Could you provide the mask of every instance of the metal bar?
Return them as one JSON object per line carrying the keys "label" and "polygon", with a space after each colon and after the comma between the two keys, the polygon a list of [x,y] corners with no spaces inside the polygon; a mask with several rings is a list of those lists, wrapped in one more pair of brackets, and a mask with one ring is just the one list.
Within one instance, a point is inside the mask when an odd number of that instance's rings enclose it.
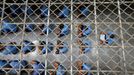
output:
{"label": "metal bar", "polygon": [[[47,19],[48,17],[47,21],[47,25],[45,26],[49,26],[50,24],[50,7],[51,3],[50,5],[51,0],[49,0],[48,7],[48,15]],[[48,43],[48,33],[49,35],[48,30],[47,28],[47,33],[46,38],[47,36],[46,41],[46,49],[47,47],[46,51],[46,55],[47,57],[48,51],[48,47],[47,49]],[[47,75],[47,59],[48,59],[46,56],[45,64],[45,75]]]}
{"label": "metal bar", "polygon": [[[126,69],[126,65],[125,61],[126,63],[125,55],[124,42],[125,41],[121,40],[122,46],[123,59],[124,70],[124,74],[127,75],[127,74],[126,71],[127,73]],[[122,28],[123,30],[122,25],[121,17],[120,6],[120,1],[118,1],[118,8],[119,20],[121,30],[120,28],[121,36],[121,38],[124,39],[123,36]]]}
{"label": "metal bar", "polygon": [[97,38],[99,37],[97,37],[98,33],[97,28],[98,30],[97,26],[98,26],[97,22],[97,18],[96,5],[96,0],[94,0],[94,11],[95,23],[95,39],[96,37],[95,43],[97,44],[96,48],[97,52],[96,51],[97,57],[97,75],[101,75],[100,74],[99,61],[99,54],[98,50],[99,48],[98,43],[97,39],[98,40]]}
{"label": "metal bar", "polygon": [[[28,0],[25,1],[25,7],[26,5],[25,10],[24,19],[23,24],[24,22],[23,26],[22,33],[22,42],[24,40],[25,34],[25,25],[26,19],[27,7],[27,2]],[[24,59],[23,58],[22,47],[23,49],[23,43],[21,43],[21,47],[20,56],[20,60]],[[21,73],[20,70],[21,72],[21,66],[19,69],[19,73]],[[22,74],[20,74],[20,75],[21,75]]]}
{"label": "metal bar", "polygon": [[71,50],[70,48],[71,52],[71,72],[70,70],[71,74],[72,75],[73,75],[73,62],[72,64],[73,60],[73,55],[72,57],[73,51],[72,52],[73,48],[73,41],[72,43],[73,39],[73,31],[72,33],[73,29],[73,0],[71,0],[71,36],[70,43],[71,47],[70,45]]}

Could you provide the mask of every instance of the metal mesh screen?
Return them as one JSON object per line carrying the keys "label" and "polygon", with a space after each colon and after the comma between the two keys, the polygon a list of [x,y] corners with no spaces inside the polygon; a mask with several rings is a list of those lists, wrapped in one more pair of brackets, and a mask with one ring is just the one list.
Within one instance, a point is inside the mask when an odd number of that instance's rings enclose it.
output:
{"label": "metal mesh screen", "polygon": [[[0,0],[0,59],[0,75],[134,75],[134,0],[75,0]],[[104,44],[100,44],[100,37],[102,32],[109,35],[113,34],[114,39],[106,39],[109,41]],[[91,65],[85,68],[85,63],[86,64]],[[58,67],[54,64],[58,63]]]}

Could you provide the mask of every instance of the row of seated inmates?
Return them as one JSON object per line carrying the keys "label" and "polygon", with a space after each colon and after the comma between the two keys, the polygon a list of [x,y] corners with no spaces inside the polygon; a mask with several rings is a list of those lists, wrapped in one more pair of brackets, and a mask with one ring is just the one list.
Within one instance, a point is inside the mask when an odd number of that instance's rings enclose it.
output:
{"label": "row of seated inmates", "polygon": [[[27,15],[31,15],[35,13],[38,14],[40,14],[38,15],[42,18],[43,17],[47,17],[48,15],[48,7],[45,5],[41,5],[38,9],[38,10],[37,12],[36,6],[28,6],[27,9],[26,13]],[[20,6],[13,4],[9,7],[9,8],[4,11],[8,14],[9,14],[14,18],[23,13],[24,15],[26,8],[25,6]],[[62,10],[57,12],[59,13],[55,15],[58,15],[59,18],[65,18],[70,17],[68,16],[72,13],[70,12],[71,10],[67,5],[63,5],[63,7],[59,10]],[[81,5],[79,5],[78,8],[80,10],[78,10],[80,14],[79,16],[84,16],[84,17],[88,16],[90,12],[89,11],[88,7]],[[2,15],[2,10],[0,10],[0,15]]]}
{"label": "row of seated inmates", "polygon": [[[46,54],[46,52],[49,53],[53,51],[55,47],[56,50],[55,53],[58,54],[64,54],[68,52],[69,50],[69,44],[68,46],[67,42],[63,42],[59,40],[58,40],[56,45],[52,44],[54,43],[48,42],[47,47],[46,45],[45,47],[46,43],[45,41],[33,41],[33,42],[26,40],[25,40],[22,42],[23,46],[21,50],[21,46],[17,46],[16,42],[12,42],[5,46],[3,43],[0,43],[0,53],[4,55],[15,54],[19,53],[20,51],[25,54],[31,53],[32,52],[36,54]],[[77,44],[80,50],[79,49],[80,54],[84,54],[89,52],[91,51],[93,47],[92,48],[92,43],[91,41],[86,39],[82,40],[78,39],[77,42]],[[107,34],[101,34],[100,37],[100,43],[103,44],[111,44],[113,42],[115,35],[111,34],[110,36],[110,34],[106,35]]]}
{"label": "row of seated inmates", "polygon": [[[55,54],[66,54],[69,50],[69,46],[67,42],[63,42],[59,40],[58,40],[56,45],[52,44],[54,43],[48,42],[47,46],[45,41],[33,41],[33,42],[26,40],[25,39],[22,43],[23,45],[22,49],[20,45],[19,47],[16,43],[17,42],[11,42],[5,46],[4,45],[3,43],[0,43],[0,53],[1,55],[5,55],[18,54],[21,50],[21,53],[26,54],[31,54],[29,53],[34,54],[32,53],[37,54],[45,54],[47,53],[45,52],[50,53],[55,49],[53,48],[57,49],[55,51],[54,50]],[[81,55],[82,54],[87,53],[91,51],[92,47],[92,42],[89,40],[78,40],[77,42],[80,49],[79,51]]]}
{"label": "row of seated inmates", "polygon": [[[54,25],[44,26],[46,25],[39,25],[39,29],[41,30],[40,34],[42,35],[45,34],[49,33],[48,34],[52,32],[56,33],[58,36],[59,37],[61,37],[69,34],[70,32],[70,28],[68,24],[59,24],[61,25],[57,25],[59,26],[55,28]],[[0,31],[1,31],[1,35],[2,33],[3,35],[9,33],[15,33],[19,31],[19,29],[18,25],[14,24],[11,24],[8,20],[4,20],[2,26],[2,27]],[[90,25],[79,24],[78,27],[78,32],[77,32],[79,37],[89,36],[87,35],[91,34],[92,30],[92,29]],[[37,28],[38,24],[37,26],[33,24],[28,24],[26,25],[25,26],[25,32],[35,32],[33,31]]]}
{"label": "row of seated inmates", "polygon": [[[45,74],[43,69],[45,69],[45,64],[46,63],[35,60],[28,61],[26,60],[8,60],[10,61],[6,60],[0,60],[0,68],[12,68],[12,74],[16,75],[17,74],[16,70],[22,69],[26,69],[31,68],[33,69],[32,75],[40,75],[38,74],[43,75]],[[52,64],[52,66],[54,70],[50,70],[49,73],[49,75],[67,75],[66,70],[66,69],[63,64],[58,63],[60,62],[54,61]],[[87,75],[91,75],[90,71],[91,69],[91,65],[87,63],[85,63],[82,61],[76,61],[76,65],[78,72],[79,70],[78,74],[81,75],[82,74]],[[3,72],[1,71],[0,70],[1,73],[0,74]],[[43,72],[40,72],[41,71]]]}

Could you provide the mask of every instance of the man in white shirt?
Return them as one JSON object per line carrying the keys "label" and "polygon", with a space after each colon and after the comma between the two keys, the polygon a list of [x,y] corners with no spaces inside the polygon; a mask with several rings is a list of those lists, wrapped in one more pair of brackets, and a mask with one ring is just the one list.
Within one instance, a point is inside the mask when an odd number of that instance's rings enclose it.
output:
{"label": "man in white shirt", "polygon": [[105,32],[101,32],[100,35],[100,44],[105,44],[106,42],[106,37],[107,39],[106,34]]}

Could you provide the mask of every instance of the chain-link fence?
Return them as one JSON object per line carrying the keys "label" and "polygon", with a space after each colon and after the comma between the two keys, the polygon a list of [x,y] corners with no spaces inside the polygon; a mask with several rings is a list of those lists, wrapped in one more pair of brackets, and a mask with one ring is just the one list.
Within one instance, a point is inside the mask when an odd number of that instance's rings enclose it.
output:
{"label": "chain-link fence", "polygon": [[74,0],[0,0],[0,60],[0,75],[134,75],[134,0]]}

